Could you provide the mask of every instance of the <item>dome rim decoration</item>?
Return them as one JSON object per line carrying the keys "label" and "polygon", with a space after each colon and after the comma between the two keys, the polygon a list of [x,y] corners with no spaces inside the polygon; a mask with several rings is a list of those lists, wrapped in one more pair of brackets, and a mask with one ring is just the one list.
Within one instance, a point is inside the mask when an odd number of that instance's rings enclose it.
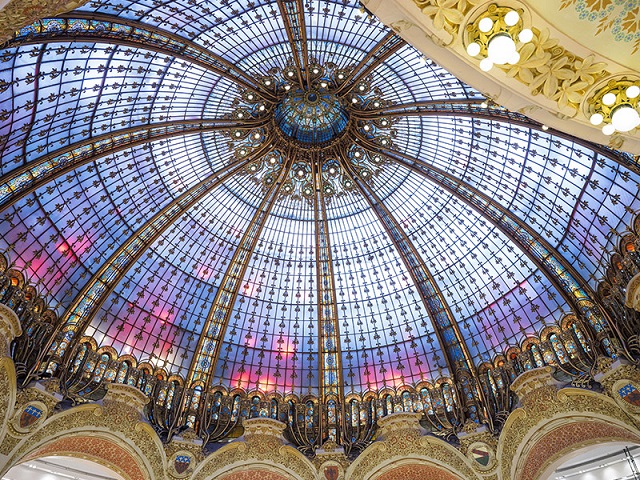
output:
{"label": "dome rim decoration", "polygon": [[104,0],[61,16],[42,19],[16,32],[0,54],[0,99],[8,99],[0,113],[7,121],[0,172],[0,222],[9,227],[0,241],[0,303],[17,313],[23,333],[11,346],[20,389],[49,378],[63,386],[65,401],[78,403],[102,401],[110,385],[130,385],[149,401],[143,415],[165,443],[188,430],[207,453],[240,436],[243,420],[264,417],[286,424],[285,439],[310,458],[327,446],[341,448],[351,461],[376,439],[379,420],[398,412],[413,413],[430,435],[458,445],[466,428],[485,426],[491,435],[498,435],[518,401],[510,388],[528,372],[554,367],[561,380],[597,389],[594,373],[601,359],[638,359],[631,337],[638,320],[617,298],[640,267],[636,254],[640,167],[633,156],[566,135],[494,103],[424,56],[355,3],[329,0],[324,10],[292,0],[190,4],[176,11],[135,0],[126,9]]}

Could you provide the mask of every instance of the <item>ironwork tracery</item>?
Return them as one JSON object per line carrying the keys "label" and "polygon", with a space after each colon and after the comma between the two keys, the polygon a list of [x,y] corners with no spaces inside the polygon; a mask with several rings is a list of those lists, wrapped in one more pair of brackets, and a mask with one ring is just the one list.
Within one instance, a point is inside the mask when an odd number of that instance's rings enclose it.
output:
{"label": "ironwork tracery", "polygon": [[[354,456],[373,440],[377,418],[398,411],[418,411],[429,432],[453,440],[466,421],[485,423],[496,433],[516,401],[508,386],[524,370],[553,363],[576,385],[597,388],[591,372],[598,355],[638,357],[635,315],[620,306],[617,274],[594,296],[595,280],[604,273],[600,255],[613,243],[609,230],[628,224],[637,202],[638,163],[632,157],[562,135],[493,104],[408,48],[398,36],[345,2],[258,1],[250,4],[195,2],[180,11],[165,11],[165,5],[113,4],[106,0],[59,19],[45,19],[18,32],[5,46],[0,91],[12,97],[0,114],[10,124],[2,139],[0,206],[8,233],[2,244],[13,264],[1,258],[0,301],[18,312],[25,333],[13,343],[21,385],[51,375],[58,377],[66,403],[100,400],[109,382],[132,384],[152,397],[146,416],[166,442],[185,428],[193,428],[209,449],[216,441],[240,435],[242,419],[267,415],[287,423],[289,440],[310,456],[329,439]],[[61,256],[57,266],[37,267],[40,258]],[[613,264],[624,273],[633,259]],[[21,91],[24,85],[34,86],[35,95]],[[242,29],[260,33],[244,39]]]}

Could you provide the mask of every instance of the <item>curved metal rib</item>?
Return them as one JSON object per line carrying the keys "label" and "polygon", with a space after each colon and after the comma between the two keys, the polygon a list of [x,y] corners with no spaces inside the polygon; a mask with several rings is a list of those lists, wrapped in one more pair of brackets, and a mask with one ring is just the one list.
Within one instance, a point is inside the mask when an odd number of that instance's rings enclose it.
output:
{"label": "curved metal rib", "polygon": [[240,122],[224,119],[198,120],[174,122],[167,122],[151,125],[132,127],[101,135],[78,142],[32,161],[4,175],[0,180],[0,212],[14,204],[25,196],[65,174],[100,157],[115,153],[145,143],[160,140],[180,135],[237,128],[253,128],[261,126],[260,122],[252,123]]}
{"label": "curved metal rib", "polygon": [[63,15],[58,18],[40,20],[20,30],[18,34],[6,43],[5,47],[53,42],[87,42],[105,41],[109,43],[144,49],[170,55],[200,66],[230,80],[247,89],[257,91],[263,98],[273,101],[277,100],[274,95],[262,87],[251,77],[231,63],[197,44],[170,32],[129,19],[103,14],[74,12],[71,14]]}
{"label": "curved metal rib", "polygon": [[[82,335],[90,320],[104,303],[110,294],[124,277],[127,272],[147,249],[186,211],[202,199],[205,195],[228,179],[252,159],[249,157],[229,164],[192,187],[164,207],[125,241],[96,272],[77,295],[61,319],[47,346],[43,348],[31,373],[32,374],[55,340],[56,334],[61,331],[65,332],[64,346],[59,346],[55,354],[59,357],[66,353],[67,347],[74,339]],[[271,142],[265,142],[261,154]]]}
{"label": "curved metal rib", "polygon": [[[320,360],[318,364],[320,384],[320,404],[325,407],[327,400],[332,398],[343,406],[344,390],[338,317],[332,256],[327,217],[326,212],[320,161],[316,159],[313,163],[313,172],[315,187],[314,202],[314,212],[316,251],[316,267],[318,310],[318,331],[320,350]],[[324,421],[324,416],[321,416],[321,430],[320,437],[323,441],[326,435]],[[327,430],[335,429],[337,437],[338,424],[326,424]],[[343,411],[340,418],[344,417]]]}
{"label": "curved metal rib", "polygon": [[236,249],[214,298],[197,345],[196,353],[192,361],[187,378],[187,386],[193,386],[197,382],[202,384],[207,391],[220,354],[222,343],[239,289],[250,259],[264,226],[277,199],[284,179],[290,169],[292,161],[289,153],[275,182],[270,186],[256,211]]}
{"label": "curved metal rib", "polygon": [[608,158],[635,173],[640,175],[640,160],[629,153],[618,151],[605,146],[581,139],[551,128],[544,128],[543,124],[533,120],[519,113],[509,111],[494,104],[487,107],[481,106],[483,100],[466,99],[464,100],[446,100],[428,101],[394,105],[385,108],[366,110],[354,110],[351,115],[362,120],[371,120],[379,118],[392,116],[459,117],[502,121],[515,125],[540,131],[550,135],[570,141],[594,151]]}
{"label": "curved metal rib", "polygon": [[495,202],[485,194],[446,172],[422,160],[419,160],[408,155],[379,146],[358,135],[361,145],[370,150],[389,157],[432,181],[453,194],[484,216],[510,239],[535,263],[569,303],[582,313],[594,329],[599,333],[604,329],[606,322],[603,314],[593,299],[593,293],[588,285],[573,268],[555,249],[524,222],[505,208]]}
{"label": "curved metal rib", "polygon": [[304,17],[304,6],[302,0],[277,0],[278,4],[287,34],[293,57],[297,70],[297,74],[300,87],[304,89],[305,85],[302,74],[304,69],[308,86],[310,81],[308,68],[309,64],[307,44],[305,18]]}
{"label": "curved metal rib", "polygon": [[474,364],[453,316],[442,294],[433,277],[410,240],[399,223],[374,192],[355,172],[344,152],[342,164],[346,172],[370,205],[399,253],[418,291],[433,324],[437,338],[441,345],[446,358],[450,374],[454,376],[459,369],[474,371]]}
{"label": "curved metal rib", "polygon": [[335,95],[345,95],[355,87],[355,85],[368,75],[383,62],[400,48],[407,43],[392,31],[391,31],[380,40],[366,55],[362,60],[347,76],[340,87],[336,90]]}

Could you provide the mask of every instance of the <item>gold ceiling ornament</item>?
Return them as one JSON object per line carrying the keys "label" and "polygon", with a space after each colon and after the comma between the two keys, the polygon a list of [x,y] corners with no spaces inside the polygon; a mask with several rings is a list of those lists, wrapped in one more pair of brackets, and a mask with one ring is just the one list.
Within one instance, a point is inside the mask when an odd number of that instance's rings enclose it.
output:
{"label": "gold ceiling ornament", "polygon": [[585,104],[585,113],[593,126],[602,126],[602,132],[606,135],[611,135],[617,132],[629,132],[637,128],[640,124],[640,78],[622,77],[610,79],[590,96]]}
{"label": "gold ceiling ornament", "polygon": [[531,29],[525,28],[523,16],[524,10],[520,8],[516,9],[509,7],[490,4],[487,9],[466,26],[466,34],[464,39],[467,54],[474,58],[481,58],[480,67],[483,71],[488,71],[495,65],[516,65],[520,60],[521,56],[518,50],[524,45],[532,41],[533,33]]}

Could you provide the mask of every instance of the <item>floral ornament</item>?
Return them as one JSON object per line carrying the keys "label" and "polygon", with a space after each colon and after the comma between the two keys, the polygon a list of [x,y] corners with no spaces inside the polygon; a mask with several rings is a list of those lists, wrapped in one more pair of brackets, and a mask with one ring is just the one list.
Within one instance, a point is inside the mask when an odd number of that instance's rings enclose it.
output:
{"label": "floral ornament", "polygon": [[426,15],[432,18],[432,20],[436,29],[443,29],[449,32],[454,32],[464,19],[464,13],[458,9],[459,0],[427,0],[426,2],[422,1],[416,1],[417,5],[422,8],[422,12]]}
{"label": "floral ornament", "polygon": [[596,78],[601,77],[604,72],[606,65],[604,62],[594,62],[595,56],[591,55],[583,59],[577,59],[574,64],[576,76],[580,80],[589,84],[593,84]]}
{"label": "floral ornament", "polygon": [[542,56],[546,52],[551,50],[558,45],[558,39],[550,39],[550,33],[548,28],[543,28],[542,30],[532,29],[534,36],[531,42],[535,46],[536,50],[535,55],[537,57]]}
{"label": "floral ornament", "polygon": [[555,98],[561,108],[570,108],[577,111],[580,103],[584,96],[584,91],[590,84],[585,81],[572,82],[571,80],[564,80],[560,86],[557,94]]}
{"label": "floral ornament", "polygon": [[536,47],[537,46],[530,42],[525,44],[520,51],[520,59],[518,63],[512,65],[506,64],[500,67],[506,70],[507,75],[510,77],[514,77],[526,84],[531,84],[535,77],[534,72],[537,68],[547,64],[551,58],[551,53],[545,52],[544,50],[540,56]]}
{"label": "floral ornament", "polygon": [[569,63],[569,59],[565,56],[557,58],[551,62],[536,68],[539,73],[529,85],[532,91],[541,91],[547,98],[553,98],[558,90],[560,80],[567,80],[573,78],[574,72],[568,67]]}

